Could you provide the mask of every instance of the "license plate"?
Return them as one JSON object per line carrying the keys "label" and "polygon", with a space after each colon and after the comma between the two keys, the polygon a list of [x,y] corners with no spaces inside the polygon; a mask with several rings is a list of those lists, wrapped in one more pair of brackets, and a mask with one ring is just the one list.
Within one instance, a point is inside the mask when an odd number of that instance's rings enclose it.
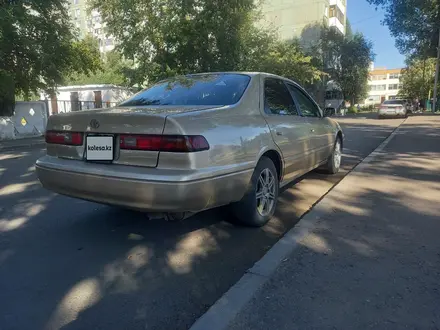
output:
{"label": "license plate", "polygon": [[113,160],[113,136],[88,136],[86,140],[86,160],[104,161]]}

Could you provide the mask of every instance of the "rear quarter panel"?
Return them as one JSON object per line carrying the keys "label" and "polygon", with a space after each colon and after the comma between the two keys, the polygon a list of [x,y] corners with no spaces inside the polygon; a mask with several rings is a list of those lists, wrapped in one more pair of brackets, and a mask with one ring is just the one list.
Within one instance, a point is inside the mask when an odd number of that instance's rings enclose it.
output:
{"label": "rear quarter panel", "polygon": [[273,149],[278,150],[270,134],[270,130],[260,112],[259,106],[260,84],[258,76],[253,76],[242,98],[237,104],[220,108],[168,116],[165,123],[164,134],[204,135],[210,146],[209,150],[190,154],[160,153],[158,168],[188,168],[200,170],[201,175],[213,176],[220,175],[253,169],[261,156],[265,151]]}

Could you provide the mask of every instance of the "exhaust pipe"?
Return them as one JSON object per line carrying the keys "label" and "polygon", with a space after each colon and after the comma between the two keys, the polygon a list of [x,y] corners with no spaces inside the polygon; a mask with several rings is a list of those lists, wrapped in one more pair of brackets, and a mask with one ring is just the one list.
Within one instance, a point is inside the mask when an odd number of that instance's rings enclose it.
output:
{"label": "exhaust pipe", "polygon": [[173,213],[149,213],[148,215],[148,219],[151,220],[161,220],[163,219],[167,221],[173,222],[177,222],[182,221],[188,218],[194,214],[195,213],[189,212],[175,212]]}

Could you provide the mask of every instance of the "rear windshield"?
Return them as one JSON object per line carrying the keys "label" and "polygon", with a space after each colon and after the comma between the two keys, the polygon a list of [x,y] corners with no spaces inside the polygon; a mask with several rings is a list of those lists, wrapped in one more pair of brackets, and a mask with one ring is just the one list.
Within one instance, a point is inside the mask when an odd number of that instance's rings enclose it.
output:
{"label": "rear windshield", "polygon": [[204,75],[193,75],[178,77],[159,82],[151,87],[138,93],[119,105],[123,106],[171,105],[231,105],[237,103],[242,96],[250,80],[250,76],[239,74],[208,74]]}
{"label": "rear windshield", "polygon": [[386,100],[388,101],[384,101],[383,104],[405,104],[406,101],[404,100]]}

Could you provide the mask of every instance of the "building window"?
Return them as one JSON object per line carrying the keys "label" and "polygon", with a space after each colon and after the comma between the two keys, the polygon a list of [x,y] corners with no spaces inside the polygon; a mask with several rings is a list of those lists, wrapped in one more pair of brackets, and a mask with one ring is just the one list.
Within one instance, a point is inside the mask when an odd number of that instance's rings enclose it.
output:
{"label": "building window", "polygon": [[344,15],[337,5],[332,5],[331,7],[330,5],[329,16],[330,18],[335,17],[336,17],[343,25],[345,21],[345,17]]}
{"label": "building window", "polygon": [[79,3],[79,0],[73,0],[73,4],[76,5],[80,4]]}
{"label": "building window", "polygon": [[388,85],[388,90],[397,90],[399,86],[398,84],[392,84]]}
{"label": "building window", "polygon": [[403,84],[398,84],[398,88],[399,90],[403,88]]}
{"label": "building window", "polygon": [[106,39],[105,40],[105,44],[106,46],[110,46],[113,45],[113,40],[110,38]]}
{"label": "building window", "polygon": [[80,9],[76,9],[75,12],[75,17],[78,18],[80,17],[81,11]]}
{"label": "building window", "polygon": [[400,78],[400,74],[396,73],[392,73],[394,74],[389,74],[389,79],[398,79]]}
{"label": "building window", "polygon": [[372,75],[371,78],[371,80],[386,80],[387,78],[387,76],[385,75]]}
{"label": "building window", "polygon": [[385,91],[387,86],[385,85],[371,85],[370,88],[371,91]]}

